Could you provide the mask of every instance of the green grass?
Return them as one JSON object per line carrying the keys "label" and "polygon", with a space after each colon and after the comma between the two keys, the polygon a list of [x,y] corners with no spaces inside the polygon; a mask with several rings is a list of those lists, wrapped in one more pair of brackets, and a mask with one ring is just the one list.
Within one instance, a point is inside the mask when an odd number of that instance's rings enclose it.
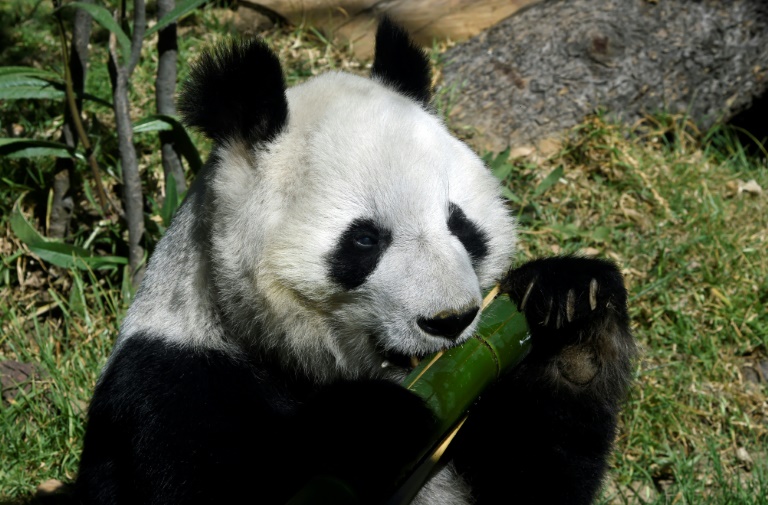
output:
{"label": "green grass", "polygon": [[[594,117],[584,122],[558,152],[546,157],[499,158],[497,169],[504,174],[521,223],[520,260],[553,253],[580,252],[613,258],[622,266],[627,280],[633,328],[642,347],[635,383],[623,415],[602,504],[768,504],[768,384],[749,384],[741,369],[768,356],[768,198],[739,191],[740,182],[752,179],[768,191],[768,166],[747,154],[727,128],[702,133],[679,117],[655,116],[632,132]],[[84,411],[101,367],[105,363],[130,295],[122,285],[121,273],[68,271],[41,263],[11,234],[7,221],[10,205],[25,190],[24,209],[42,232],[53,163],[39,160],[0,160],[0,359],[38,364],[42,377],[0,408],[0,501],[17,503],[29,498],[38,484],[51,478],[70,482],[75,476],[84,427]],[[52,69],[58,65],[56,39],[50,36],[50,4],[27,0],[0,5],[0,18],[19,29],[0,33],[8,48],[0,54],[0,64],[32,64]],[[283,61],[291,85],[329,68],[366,73],[369,62],[356,60],[346,48],[330,45],[307,26],[264,33]],[[228,35],[233,29],[225,10],[209,7],[184,22],[180,30],[180,78],[203,46]],[[0,104],[0,127],[21,123],[26,136],[57,140],[61,109],[58,103],[25,102]],[[85,190],[77,191],[77,213],[72,241],[83,243],[97,226],[103,227],[93,246],[104,253],[120,253],[123,239],[121,223],[103,221]],[[109,110],[96,107],[89,111],[89,132],[98,141],[107,187],[115,188],[114,121]],[[152,111],[155,57],[149,45],[133,80],[134,120]],[[137,137],[145,191],[154,198],[162,187],[156,138],[148,134]],[[87,91],[109,99],[103,49],[94,42]],[[83,189],[91,183],[88,168],[81,164],[77,169]],[[752,457],[751,465],[737,456],[745,451]],[[460,134],[469,125],[450,125]],[[197,137],[204,153],[208,145]],[[104,40],[97,30],[93,41]]]}
{"label": "green grass", "polygon": [[[768,359],[768,258],[764,253],[768,236],[768,206],[765,197],[738,192],[738,180],[755,179],[760,186],[768,189],[768,170],[764,162],[748,159],[726,129],[705,138],[692,137],[681,125],[672,133],[679,140],[669,143],[663,130],[640,136],[596,118],[583,124],[561,152],[544,161],[513,160],[509,186],[521,199],[525,258],[557,252],[581,252],[614,258],[623,267],[629,289],[632,324],[642,347],[637,380],[625,409],[614,459],[615,469],[605,495],[605,503],[640,503],[631,489],[654,489],[647,503],[768,503],[768,478],[765,447],[768,440],[768,386],[745,383],[740,368],[756,358]],[[539,197],[531,196],[544,177],[559,166],[564,170],[560,180]],[[756,461],[750,472],[744,470],[735,453],[742,446]]]}
{"label": "green grass", "polygon": [[[84,427],[85,411],[98,374],[112,346],[124,308],[120,290],[111,288],[91,274],[82,275],[76,271],[66,273],[67,282],[51,286],[45,292],[36,292],[34,288],[2,286],[0,308],[0,359],[36,364],[41,371],[38,378],[15,390],[13,397],[0,408],[0,460],[4,462],[0,467],[0,500],[28,496],[38,484],[51,477],[70,482],[76,474]],[[30,281],[45,274],[30,271],[24,278]]]}

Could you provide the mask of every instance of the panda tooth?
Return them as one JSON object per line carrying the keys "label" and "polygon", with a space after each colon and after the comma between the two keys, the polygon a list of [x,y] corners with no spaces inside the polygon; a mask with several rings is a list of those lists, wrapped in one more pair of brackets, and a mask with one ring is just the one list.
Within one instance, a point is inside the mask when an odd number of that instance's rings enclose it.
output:
{"label": "panda tooth", "polygon": [[410,359],[410,363],[412,367],[412,368],[416,368],[419,364],[419,359],[415,356],[411,356]]}

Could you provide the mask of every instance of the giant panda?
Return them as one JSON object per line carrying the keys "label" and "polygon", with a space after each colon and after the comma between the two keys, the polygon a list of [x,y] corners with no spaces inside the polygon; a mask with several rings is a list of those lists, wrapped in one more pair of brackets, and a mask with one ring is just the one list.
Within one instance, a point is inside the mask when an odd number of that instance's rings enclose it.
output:
{"label": "giant panda", "polygon": [[399,384],[411,366],[411,359],[464,343],[476,331],[482,294],[496,283],[515,301],[530,325],[532,350],[523,362],[482,394],[438,469],[413,499],[417,504],[586,504],[594,501],[606,469],[620,407],[631,378],[634,349],[621,273],[611,262],[570,256],[537,259],[512,268],[516,246],[516,223],[500,194],[499,184],[469,147],[452,136],[430,105],[431,81],[429,60],[397,24],[384,18],[377,30],[375,56],[370,78],[331,71],[287,90],[279,61],[261,40],[235,40],[220,45],[201,56],[180,94],[179,108],[187,124],[208,136],[214,144],[210,158],[152,256],[90,404],[76,493],[81,504],[285,504],[319,474],[344,482],[361,504],[387,503],[402,466],[418,454],[433,424],[432,416],[421,400]]}

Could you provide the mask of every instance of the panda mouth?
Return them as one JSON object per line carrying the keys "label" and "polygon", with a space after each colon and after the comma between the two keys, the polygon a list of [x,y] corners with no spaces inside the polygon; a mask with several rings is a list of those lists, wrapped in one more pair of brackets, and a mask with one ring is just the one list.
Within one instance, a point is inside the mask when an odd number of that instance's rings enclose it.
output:
{"label": "panda mouth", "polygon": [[427,354],[416,354],[401,352],[395,349],[387,348],[381,344],[379,339],[372,335],[371,340],[381,360],[381,369],[397,368],[409,371],[415,368]]}
{"label": "panda mouth", "polygon": [[393,366],[408,370],[414,369],[420,362],[423,356],[409,355],[389,350],[390,351],[384,351],[379,353],[383,359],[381,365],[382,368],[388,368]]}

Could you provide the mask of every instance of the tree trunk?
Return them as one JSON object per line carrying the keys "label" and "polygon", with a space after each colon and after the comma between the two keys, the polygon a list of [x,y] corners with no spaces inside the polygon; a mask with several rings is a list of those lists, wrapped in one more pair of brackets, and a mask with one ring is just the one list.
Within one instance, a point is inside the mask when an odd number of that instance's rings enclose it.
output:
{"label": "tree trunk", "polygon": [[113,89],[113,100],[123,180],[123,199],[129,239],[129,266],[134,287],[138,287],[144,275],[144,250],[142,244],[145,229],[143,211],[143,193],[136,151],[133,141],[133,124],[130,116],[128,92],[130,77],[140,57],[142,41],[146,28],[146,13],[144,0],[133,0],[133,30],[131,44],[131,52],[127,63],[123,64],[123,60],[117,51],[113,35],[110,44],[110,58]]}
{"label": "tree trunk", "polygon": [[[171,116],[176,116],[174,100],[177,78],[177,42],[176,23],[172,23],[158,32],[158,49],[159,55],[156,88],[156,104],[158,113]],[[166,184],[171,176],[175,179],[177,191],[180,193],[186,190],[186,184],[183,167],[179,153],[176,151],[172,132],[161,131],[159,135],[161,146],[162,162]],[[158,9],[157,16],[159,20],[174,8],[175,0],[157,0]]]}
{"label": "tree trunk", "polygon": [[113,93],[113,97],[118,135],[123,184],[123,202],[128,229],[129,247],[129,264],[134,286],[138,286],[143,276],[142,265],[144,252],[142,242],[145,228],[143,218],[143,193],[136,152],[133,142],[132,122],[129,114],[128,91],[129,74],[122,67],[118,71],[116,86]]}
{"label": "tree trunk", "polygon": [[509,146],[534,143],[573,126],[598,108],[604,108],[612,118],[632,123],[650,113],[662,111],[685,114],[704,129],[745,109],[768,88],[768,3],[764,0],[600,0],[546,0],[519,12],[472,39],[445,52],[444,89],[457,99],[449,110],[451,123],[473,126],[477,130],[470,141],[477,147],[499,152]]}
{"label": "tree trunk", "polygon": [[[74,161],[70,158],[61,157],[56,159],[56,173],[53,184],[53,198],[50,222],[48,226],[47,235],[52,238],[64,238],[68,233],[71,217],[74,210],[74,200],[70,192],[71,183],[74,169]],[[87,71],[88,49],[92,25],[91,16],[85,11],[81,9],[76,9],[74,19],[69,60],[69,70],[72,81],[73,90],[78,96],[82,96]],[[78,146],[78,138],[76,128],[69,104],[65,104],[64,117],[64,124],[60,141],[73,148]],[[78,111],[82,109],[82,98],[77,98],[75,103]],[[83,0],[91,4],[94,0]]]}

